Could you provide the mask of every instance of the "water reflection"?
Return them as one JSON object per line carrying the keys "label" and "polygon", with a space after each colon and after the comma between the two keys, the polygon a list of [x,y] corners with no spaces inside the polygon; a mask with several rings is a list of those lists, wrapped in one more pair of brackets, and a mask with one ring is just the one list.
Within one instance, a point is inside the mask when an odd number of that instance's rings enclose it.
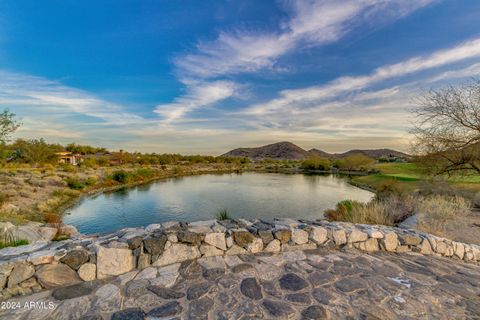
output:
{"label": "water reflection", "polygon": [[228,209],[234,217],[270,219],[274,217],[289,217],[311,219],[321,218],[324,209],[332,207],[340,200],[347,199],[366,201],[371,200],[372,193],[349,185],[345,179],[332,175],[274,174],[276,173],[242,173],[240,174],[214,174],[168,179],[132,188],[128,188],[86,199],[70,210],[71,214],[65,217],[65,222],[76,225],[81,232],[88,233],[113,231],[125,227],[142,226],[172,220],[189,221],[211,219],[219,209]]}

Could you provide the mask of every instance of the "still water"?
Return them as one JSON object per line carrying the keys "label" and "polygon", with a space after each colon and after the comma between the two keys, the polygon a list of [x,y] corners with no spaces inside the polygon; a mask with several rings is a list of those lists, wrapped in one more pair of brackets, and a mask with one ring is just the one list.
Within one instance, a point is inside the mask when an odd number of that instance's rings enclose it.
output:
{"label": "still water", "polygon": [[211,174],[167,179],[140,186],[120,190],[84,199],[68,211],[63,222],[77,226],[81,233],[104,233],[127,227],[145,226],[149,224],[174,220],[183,221],[212,220],[220,209],[227,209],[234,218],[259,218],[270,220],[276,217],[315,219],[321,218],[324,209],[333,208],[338,201],[349,199],[367,202],[374,196],[371,192],[350,185],[345,178],[331,175],[280,174],[271,173],[243,173],[239,174]]}

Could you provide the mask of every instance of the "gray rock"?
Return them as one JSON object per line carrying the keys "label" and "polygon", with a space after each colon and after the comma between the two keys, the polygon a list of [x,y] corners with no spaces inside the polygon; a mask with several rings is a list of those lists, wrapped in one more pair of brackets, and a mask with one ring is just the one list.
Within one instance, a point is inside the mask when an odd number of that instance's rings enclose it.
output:
{"label": "gray rock", "polygon": [[147,238],[143,240],[145,250],[150,254],[152,255],[152,260],[155,260],[163,251],[168,238],[167,239],[167,235],[163,234],[155,234],[154,236]]}
{"label": "gray rock", "polygon": [[143,238],[140,236],[135,236],[135,237],[128,239],[127,242],[129,249],[133,250],[134,249],[140,248],[142,245]]}
{"label": "gray rock", "polygon": [[302,304],[311,304],[311,298],[309,294],[305,292],[303,293],[297,293],[289,294],[285,296],[285,299],[291,302]]}
{"label": "gray rock", "polygon": [[263,306],[272,316],[277,317],[290,317],[294,315],[295,314],[295,310],[287,304],[285,302],[277,301],[269,299],[265,299],[263,302]]}
{"label": "gray rock", "polygon": [[113,312],[119,309],[121,304],[122,298],[120,291],[118,287],[112,284],[105,284],[96,291],[95,294],[96,300],[93,308],[103,313]]}
{"label": "gray rock", "polygon": [[76,270],[78,270],[82,264],[86,263],[89,259],[89,255],[88,251],[81,249],[75,249],[68,252],[67,253],[64,257],[60,259],[60,262],[64,263],[70,267]]}
{"label": "gray rock", "polygon": [[168,288],[166,288],[162,286],[151,285],[147,287],[147,288],[161,298],[169,300],[170,299],[179,299],[185,296],[183,292]]}
{"label": "gray rock", "polygon": [[126,296],[136,298],[147,293],[148,291],[147,287],[149,286],[149,283],[147,279],[143,279],[141,280],[133,280],[127,283],[125,288],[125,292]]}
{"label": "gray rock", "polygon": [[208,282],[204,282],[200,283],[193,284],[186,290],[186,296],[188,300],[194,300],[199,298],[206,294],[211,288],[212,284]]}
{"label": "gray rock", "polygon": [[182,261],[179,271],[183,278],[190,280],[196,279],[202,276],[203,270],[196,260],[188,260],[183,262]]}
{"label": "gray rock", "polygon": [[280,287],[283,289],[293,291],[297,291],[307,287],[308,283],[302,278],[296,274],[292,273],[287,273],[281,277],[279,281],[280,283]]}
{"label": "gray rock", "polygon": [[188,231],[182,231],[178,233],[177,234],[177,238],[179,242],[187,243],[195,245],[199,245],[202,241],[204,238],[205,237],[201,234]]}
{"label": "gray rock", "polygon": [[336,282],[334,286],[339,290],[343,292],[352,292],[363,288],[367,288],[366,282],[363,280],[356,278],[343,278]]}
{"label": "gray rock", "polygon": [[264,244],[266,244],[270,243],[274,239],[272,231],[268,230],[260,230],[259,229],[258,234],[262,240]]}
{"label": "gray rock", "polygon": [[190,318],[195,319],[208,319],[208,314],[214,304],[213,300],[207,297],[203,297],[203,298],[196,300],[190,302],[189,307],[188,314]]}
{"label": "gray rock", "polygon": [[64,300],[71,299],[90,294],[99,286],[99,283],[93,282],[82,282],[77,284],[53,290],[52,295],[56,300]]}
{"label": "gray rock", "polygon": [[144,320],[145,318],[145,313],[139,308],[129,308],[119,311],[118,311],[112,314],[111,319],[112,320]]}
{"label": "gray rock", "polygon": [[175,301],[171,301],[153,309],[149,312],[148,312],[147,316],[150,318],[159,318],[173,316],[179,314],[183,309],[179,302]]}
{"label": "gray rock", "polygon": [[302,320],[317,320],[326,319],[327,317],[327,313],[324,307],[319,305],[315,305],[307,308],[303,310],[301,314]]}
{"label": "gray rock", "polygon": [[14,265],[13,270],[12,270],[8,279],[8,288],[11,288],[15,286],[19,283],[26,280],[34,275],[35,271],[35,269],[32,265],[25,263],[19,263]]}
{"label": "gray rock", "polygon": [[251,299],[256,300],[262,299],[263,297],[261,286],[258,283],[256,279],[252,277],[253,278],[247,278],[242,280],[240,287],[241,292],[246,296]]}

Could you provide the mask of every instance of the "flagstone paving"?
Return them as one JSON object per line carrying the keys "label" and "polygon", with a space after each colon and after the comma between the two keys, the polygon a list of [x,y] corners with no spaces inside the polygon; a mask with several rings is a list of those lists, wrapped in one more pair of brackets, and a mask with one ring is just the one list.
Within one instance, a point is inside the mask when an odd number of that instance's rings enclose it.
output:
{"label": "flagstone paving", "polygon": [[427,257],[415,254],[394,254],[382,252],[368,254],[364,252],[317,249],[313,250],[285,252],[271,255],[265,254],[201,258],[163,267],[149,267],[140,271],[133,271],[117,277],[82,283],[67,287],[44,291],[28,296],[13,298],[1,304],[0,319],[246,319],[480,319],[480,266],[440,257]]}

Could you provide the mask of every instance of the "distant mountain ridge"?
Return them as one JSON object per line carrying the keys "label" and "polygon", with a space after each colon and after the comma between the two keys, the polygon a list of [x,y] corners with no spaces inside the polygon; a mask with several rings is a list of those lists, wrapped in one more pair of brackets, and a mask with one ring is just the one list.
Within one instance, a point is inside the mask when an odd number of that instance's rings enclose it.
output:
{"label": "distant mountain ridge", "polygon": [[362,154],[377,159],[381,157],[399,157],[404,158],[409,156],[402,152],[390,149],[356,149],[341,153],[337,153],[331,154],[314,148],[307,151],[296,145],[290,142],[280,142],[254,148],[240,148],[234,149],[222,155],[222,156],[235,157],[247,157],[254,160],[259,160],[268,158],[280,160],[303,160],[313,155],[329,158],[342,158],[356,154]]}

